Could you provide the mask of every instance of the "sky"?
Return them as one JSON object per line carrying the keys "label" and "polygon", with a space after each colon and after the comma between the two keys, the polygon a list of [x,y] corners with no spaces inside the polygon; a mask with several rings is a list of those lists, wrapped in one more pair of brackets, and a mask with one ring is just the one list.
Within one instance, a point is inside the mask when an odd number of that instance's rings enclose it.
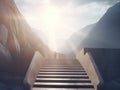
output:
{"label": "sky", "polygon": [[57,47],[58,47],[63,43],[75,32],[76,32],[87,25],[96,23],[100,18],[104,15],[108,8],[117,3],[120,0],[15,0],[16,3],[18,8],[29,24],[33,29],[39,36],[43,36],[40,34],[44,34],[45,36],[48,40],[47,44],[52,50],[57,51]]}

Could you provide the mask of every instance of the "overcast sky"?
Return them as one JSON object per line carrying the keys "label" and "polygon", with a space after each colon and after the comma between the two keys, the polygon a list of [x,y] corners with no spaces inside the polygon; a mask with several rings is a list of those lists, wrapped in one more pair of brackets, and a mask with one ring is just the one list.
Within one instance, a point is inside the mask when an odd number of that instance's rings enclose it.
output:
{"label": "overcast sky", "polygon": [[79,30],[87,25],[95,23],[103,16],[107,9],[119,1],[120,0],[15,0],[18,7],[21,12],[25,18],[32,28],[36,29],[36,30],[39,34],[39,30],[41,30],[46,35],[49,40],[49,45],[52,49],[56,50],[56,46],[59,44],[60,44],[68,38],[75,32]]}

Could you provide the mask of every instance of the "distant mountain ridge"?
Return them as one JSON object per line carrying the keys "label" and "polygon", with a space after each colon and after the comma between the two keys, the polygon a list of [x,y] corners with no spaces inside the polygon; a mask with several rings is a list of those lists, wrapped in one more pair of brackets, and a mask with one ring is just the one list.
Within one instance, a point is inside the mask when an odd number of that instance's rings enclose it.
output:
{"label": "distant mountain ridge", "polygon": [[120,3],[118,3],[112,7],[108,9],[104,16],[100,19],[92,30],[89,34],[80,45],[80,47],[96,48],[120,48],[120,38],[119,40],[120,36]]}
{"label": "distant mountain ridge", "polygon": [[[75,49],[75,53],[73,50],[70,49],[72,48],[70,45],[68,49],[68,50],[67,54],[74,53],[74,54],[82,48],[120,48],[120,2],[114,5],[115,6],[110,7],[100,20],[94,25],[93,26],[92,28],[87,27],[87,29],[85,28],[79,31],[72,35],[67,42],[70,41]],[[84,36],[80,33],[84,33],[83,32],[87,35],[83,37]],[[68,46],[64,47],[63,45],[63,48],[67,48]]]}

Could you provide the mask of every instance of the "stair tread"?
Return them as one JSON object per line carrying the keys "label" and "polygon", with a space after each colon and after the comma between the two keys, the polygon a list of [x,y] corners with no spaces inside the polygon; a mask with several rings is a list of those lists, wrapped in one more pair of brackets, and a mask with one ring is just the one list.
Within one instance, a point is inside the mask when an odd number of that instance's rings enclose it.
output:
{"label": "stair tread", "polygon": [[35,82],[34,85],[34,87],[47,87],[51,88],[52,87],[61,88],[65,87],[63,88],[94,88],[92,84],[90,83],[65,83],[51,82],[46,82],[42,83],[44,82],[40,83],[42,82],[38,83],[40,82]]}
{"label": "stair tread", "polygon": [[39,74],[44,75],[87,75],[87,73],[83,72],[40,72],[37,74],[41,75]]}
{"label": "stair tread", "polygon": [[36,80],[82,80],[87,81],[85,80],[89,80],[91,79],[86,79],[74,78],[36,78]]}
{"label": "stair tread", "polygon": [[67,67],[42,67],[39,69],[77,69],[75,70],[81,69],[85,69],[82,67],[76,67],[72,68],[71,66],[71,68]]}
{"label": "stair tread", "polygon": [[35,82],[34,85],[93,85],[90,83],[69,83],[63,82],[65,83],[55,82]]}
{"label": "stair tread", "polygon": [[75,89],[71,88],[73,89],[69,88],[35,88],[35,87],[31,90],[95,90],[92,88],[88,88],[87,89],[85,88],[80,89],[82,88],[73,88]]}
{"label": "stair tread", "polygon": [[39,74],[46,73],[48,74],[53,73],[59,73],[57,74],[62,73],[72,73],[77,74],[78,73],[79,74],[84,73],[88,74],[85,72],[61,72],[63,71],[59,72],[54,71],[52,72],[47,71],[49,72],[44,72],[40,71]]}
{"label": "stair tread", "polygon": [[37,80],[35,81],[40,83],[45,82],[56,82],[59,83],[57,82],[62,83],[91,83],[91,81],[89,80],[66,80],[62,79],[64,80],[58,80],[55,79],[51,80]]}
{"label": "stair tread", "polygon": [[86,71],[83,69],[40,69],[40,71]]}
{"label": "stair tread", "polygon": [[85,78],[86,79],[90,77],[86,76],[37,76],[37,78]]}
{"label": "stair tread", "polygon": [[81,67],[81,65],[42,65],[39,67]]}
{"label": "stair tread", "polygon": [[36,75],[40,77],[41,76],[71,76],[75,77],[84,76],[89,76],[87,75],[44,75],[38,74],[40,75]]}
{"label": "stair tread", "polygon": [[[32,90],[94,90],[94,87],[88,75],[81,64],[76,64],[76,62],[74,62],[74,60],[67,65],[68,64],[64,64],[68,61],[60,60],[62,61],[56,61],[52,63],[51,62],[49,66],[48,64],[50,63],[48,62],[40,67],[40,70],[37,76]],[[71,64],[72,63],[74,64]]]}

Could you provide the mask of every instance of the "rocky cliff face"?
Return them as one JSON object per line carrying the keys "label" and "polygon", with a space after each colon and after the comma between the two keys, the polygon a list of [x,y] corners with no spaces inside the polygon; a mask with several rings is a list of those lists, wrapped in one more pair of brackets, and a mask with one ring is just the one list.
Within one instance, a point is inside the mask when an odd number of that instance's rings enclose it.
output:
{"label": "rocky cliff face", "polygon": [[10,51],[17,50],[17,52],[20,52],[20,48],[25,48],[23,47],[29,46],[35,49],[35,50],[39,50],[42,55],[46,57],[50,54],[50,51],[47,46],[45,46],[43,42],[32,32],[31,28],[27,23],[24,18],[20,13],[17,8],[13,0],[0,0],[0,24],[3,24],[8,30],[8,35],[7,46],[9,47]]}
{"label": "rocky cliff face", "polygon": [[[120,39],[119,41],[120,35],[120,3],[117,4],[113,6],[114,7],[109,8],[105,14],[95,25],[91,25],[86,27],[72,35],[72,37],[66,42],[69,43],[69,48],[68,47],[68,52],[66,53],[71,53],[71,51],[73,55],[73,52],[77,52],[82,48],[120,48]],[[63,46],[63,48],[65,47],[67,48],[68,46]],[[73,46],[73,50],[71,50],[72,48]]]}
{"label": "rocky cliff face", "polygon": [[33,33],[30,26],[27,24],[24,18],[20,13],[17,8],[14,2],[14,0],[0,0],[0,24],[3,24],[8,30],[8,35],[7,46],[11,52],[20,52],[20,50],[26,47],[29,47],[35,51],[37,50],[40,51],[41,54],[45,57],[49,57],[49,56],[51,52],[48,48],[36,35],[36,34]]}
{"label": "rocky cliff face", "polygon": [[[51,58],[53,54],[52,52],[43,42],[32,30],[31,28],[27,23],[24,18],[19,11],[16,6],[14,0],[0,0],[0,46],[0,53],[2,56],[0,58],[1,65],[3,62],[6,67],[6,68],[4,66],[2,71],[4,72],[7,67],[9,64],[9,68],[10,68],[7,73],[14,75],[25,75],[26,72],[29,65],[31,61],[35,51],[39,51],[42,56],[46,58]],[[2,73],[0,69],[0,74]],[[8,58],[5,57],[8,56]],[[11,61],[10,62],[10,63],[7,62]],[[10,60],[8,59],[11,58]]]}
{"label": "rocky cliff face", "polygon": [[98,21],[96,25],[91,31],[88,35],[81,43],[79,46],[80,47],[95,48],[120,48],[120,39],[119,41],[120,35],[120,3],[117,4],[110,8],[108,10],[102,18]]}

